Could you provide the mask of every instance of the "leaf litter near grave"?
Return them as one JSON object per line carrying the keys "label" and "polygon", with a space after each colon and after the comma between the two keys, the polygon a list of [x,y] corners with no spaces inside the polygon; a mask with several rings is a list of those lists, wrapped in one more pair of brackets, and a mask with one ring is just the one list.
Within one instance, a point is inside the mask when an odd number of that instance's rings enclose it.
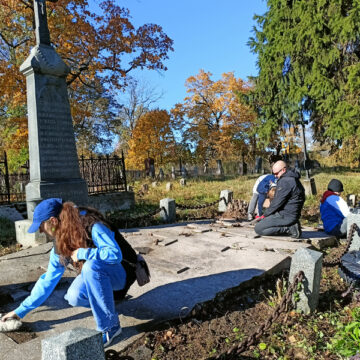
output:
{"label": "leaf litter near grave", "polygon": [[[238,344],[260,326],[272,313],[280,298],[287,291],[288,271],[276,276],[264,275],[253,279],[235,288],[220,294],[213,300],[196,306],[186,318],[174,320],[161,325],[154,331],[148,332],[141,338],[124,350],[120,355],[133,355],[136,350],[145,346],[151,353],[151,359],[161,360],[165,359],[180,360],[209,359],[224,353],[233,346]],[[293,310],[283,313],[272,326],[269,332],[263,335],[257,343],[241,354],[232,357],[223,355],[221,359],[267,359],[290,360],[295,359],[304,360],[319,359],[329,360],[344,359],[331,345],[338,328],[339,323],[345,324],[351,321],[351,311],[359,305],[353,298],[351,294],[345,297],[340,296],[349,288],[347,284],[341,279],[337,272],[337,267],[324,267],[322,271],[319,304],[316,312],[309,315],[303,315]],[[331,255],[326,257],[333,258],[344,249],[343,245],[338,248],[330,250]],[[278,278],[282,279],[279,286]]]}

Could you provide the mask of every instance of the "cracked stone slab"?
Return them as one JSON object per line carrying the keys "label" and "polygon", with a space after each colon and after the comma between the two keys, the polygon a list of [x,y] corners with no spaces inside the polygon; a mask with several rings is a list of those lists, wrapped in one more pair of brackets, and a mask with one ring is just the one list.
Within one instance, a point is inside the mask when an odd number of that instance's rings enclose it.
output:
{"label": "cracked stone slab", "polygon": [[[123,335],[110,346],[116,351],[122,350],[160,322],[184,316],[197,304],[214,298],[217,294],[235,287],[241,283],[266,272],[275,273],[289,266],[291,252],[311,245],[301,242],[297,243],[288,238],[248,238],[255,235],[253,229],[245,226],[222,229],[217,225],[212,226],[213,221],[191,222],[193,228],[214,230],[206,232],[194,232],[186,223],[120,230],[133,247],[140,248],[148,247],[153,249],[144,256],[150,268],[151,282],[142,287],[135,284],[130,288],[127,300],[116,304],[123,331]],[[0,349],[7,349],[6,360],[41,360],[41,340],[77,327],[95,329],[95,323],[90,309],[70,307],[64,299],[64,295],[70,283],[77,274],[67,270],[65,276],[45,303],[24,317],[25,324],[36,333],[37,337],[23,344],[16,344],[0,336]],[[6,292],[12,289],[28,291],[47,266],[51,244],[44,244],[34,248],[25,250],[0,258],[0,282],[1,290]],[[154,237],[150,234],[156,234],[156,238],[161,239],[165,242],[177,239],[178,241],[169,246],[158,246],[153,243]],[[10,311],[18,306],[21,298],[7,305]],[[275,251],[264,251],[264,246]],[[231,244],[236,244],[237,249],[231,248]],[[191,236],[181,235],[191,233]]]}

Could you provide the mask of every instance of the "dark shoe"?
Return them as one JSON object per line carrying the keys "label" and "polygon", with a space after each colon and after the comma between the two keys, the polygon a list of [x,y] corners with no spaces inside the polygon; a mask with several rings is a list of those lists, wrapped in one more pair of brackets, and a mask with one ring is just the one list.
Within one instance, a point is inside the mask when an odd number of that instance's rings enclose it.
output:
{"label": "dark shoe", "polygon": [[120,325],[118,325],[114,327],[107,331],[102,333],[102,335],[104,347],[108,347],[116,336],[120,335],[122,331],[122,329]]}
{"label": "dark shoe", "polygon": [[300,238],[302,234],[301,227],[299,222],[296,223],[290,226],[289,227],[290,234],[291,238],[299,239]]}

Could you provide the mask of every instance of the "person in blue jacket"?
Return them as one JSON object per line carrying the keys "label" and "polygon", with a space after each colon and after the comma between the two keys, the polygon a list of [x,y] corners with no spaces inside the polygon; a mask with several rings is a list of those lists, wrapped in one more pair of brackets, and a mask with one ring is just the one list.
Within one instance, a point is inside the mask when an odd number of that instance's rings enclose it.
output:
{"label": "person in blue jacket", "polygon": [[269,190],[271,186],[276,185],[276,181],[277,181],[276,177],[272,174],[266,174],[259,177],[256,181],[253,187],[253,195],[248,208],[248,219],[249,221],[253,220],[256,207],[257,205],[257,214],[255,217],[256,219],[260,218],[263,214],[263,205],[266,199]]}
{"label": "person in blue jacket", "polygon": [[122,263],[123,253],[119,245],[123,243],[130,259],[136,263],[136,253],[126,241],[104,218],[97,210],[89,208],[77,208],[73,202],[64,202],[58,198],[51,198],[42,201],[35,209],[32,224],[27,232],[32,233],[38,230],[54,238],[54,246],[50,253],[50,258],[47,270],[37,281],[30,295],[21,303],[19,307],[4,316],[1,320],[5,321],[10,318],[23,318],[27,313],[41,305],[50,295],[62,276],[70,261],[80,273],[74,280],[66,293],[65,298],[70,305],[91,308],[97,326],[97,330],[102,332],[104,346],[109,346],[113,339],[122,332],[118,315],[115,308],[114,297],[114,291],[126,291],[136,278],[128,273]]}
{"label": "person in blue jacket", "polygon": [[340,238],[346,237],[347,233],[347,217],[350,212],[350,210],[347,204],[340,196],[341,192],[343,192],[343,186],[342,182],[337,179],[333,179],[329,182],[327,191],[325,191],[321,199],[320,204],[320,212],[325,232],[330,235],[333,235]]}

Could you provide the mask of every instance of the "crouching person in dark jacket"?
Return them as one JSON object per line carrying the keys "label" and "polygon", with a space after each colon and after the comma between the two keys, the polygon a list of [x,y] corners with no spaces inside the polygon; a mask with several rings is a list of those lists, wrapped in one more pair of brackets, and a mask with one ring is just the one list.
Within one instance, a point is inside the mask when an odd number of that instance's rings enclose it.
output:
{"label": "crouching person in dark jacket", "polygon": [[269,207],[264,213],[264,218],[255,225],[255,232],[260,235],[290,235],[294,238],[301,238],[301,229],[299,220],[305,199],[305,191],[299,179],[300,175],[298,172],[288,169],[284,161],[277,161],[273,166],[272,170],[274,175],[278,178],[277,186],[274,198]]}

